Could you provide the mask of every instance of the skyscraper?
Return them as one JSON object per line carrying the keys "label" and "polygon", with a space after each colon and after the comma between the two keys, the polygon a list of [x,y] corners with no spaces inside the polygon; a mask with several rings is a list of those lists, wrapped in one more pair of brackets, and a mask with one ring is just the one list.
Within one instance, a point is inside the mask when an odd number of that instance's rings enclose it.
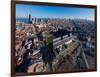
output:
{"label": "skyscraper", "polygon": [[31,14],[29,14],[29,24],[31,21]]}

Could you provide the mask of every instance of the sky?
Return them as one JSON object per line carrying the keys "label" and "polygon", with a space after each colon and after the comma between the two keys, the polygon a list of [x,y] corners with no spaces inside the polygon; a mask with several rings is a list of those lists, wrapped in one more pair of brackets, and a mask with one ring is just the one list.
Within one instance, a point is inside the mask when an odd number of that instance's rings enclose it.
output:
{"label": "sky", "polygon": [[39,5],[25,4],[16,4],[16,18],[27,18],[30,13],[32,16],[33,17],[44,18],[42,17],[47,18],[68,18],[73,19],[74,18],[85,19],[94,20],[95,10],[94,8],[86,8],[72,7],[68,7],[54,6],[49,6]]}

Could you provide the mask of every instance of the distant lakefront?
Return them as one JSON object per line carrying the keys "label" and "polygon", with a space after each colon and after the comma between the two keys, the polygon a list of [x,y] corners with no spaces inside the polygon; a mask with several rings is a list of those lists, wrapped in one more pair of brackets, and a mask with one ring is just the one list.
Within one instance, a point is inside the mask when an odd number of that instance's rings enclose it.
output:
{"label": "distant lakefront", "polygon": [[[19,22],[23,22],[28,23],[29,22],[29,18],[16,18],[16,21]],[[39,19],[46,20],[50,18],[36,18],[38,21]],[[31,18],[30,21],[31,23],[34,18]]]}
{"label": "distant lakefront", "polygon": [[29,22],[29,18],[16,18],[16,21],[19,22],[27,22],[25,23]]}

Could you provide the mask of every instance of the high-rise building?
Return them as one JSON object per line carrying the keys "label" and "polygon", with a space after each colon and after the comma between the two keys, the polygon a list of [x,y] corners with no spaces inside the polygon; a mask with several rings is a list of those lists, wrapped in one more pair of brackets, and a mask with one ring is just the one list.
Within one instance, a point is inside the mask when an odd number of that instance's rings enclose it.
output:
{"label": "high-rise building", "polygon": [[31,21],[31,14],[29,14],[29,24]]}

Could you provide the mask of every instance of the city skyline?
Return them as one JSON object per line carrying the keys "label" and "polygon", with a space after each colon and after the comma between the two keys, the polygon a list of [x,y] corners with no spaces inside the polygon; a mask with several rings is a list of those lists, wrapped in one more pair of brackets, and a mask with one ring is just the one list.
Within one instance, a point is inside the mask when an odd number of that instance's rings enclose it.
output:
{"label": "city skyline", "polygon": [[94,20],[95,10],[96,9],[90,8],[86,8],[72,7],[68,7],[54,6],[50,6],[38,5],[24,4],[16,4],[16,18],[28,18],[29,14],[33,15],[32,16],[32,17],[43,18],[68,18],[66,19],[71,18],[72,19],[76,18],[83,19]]}

